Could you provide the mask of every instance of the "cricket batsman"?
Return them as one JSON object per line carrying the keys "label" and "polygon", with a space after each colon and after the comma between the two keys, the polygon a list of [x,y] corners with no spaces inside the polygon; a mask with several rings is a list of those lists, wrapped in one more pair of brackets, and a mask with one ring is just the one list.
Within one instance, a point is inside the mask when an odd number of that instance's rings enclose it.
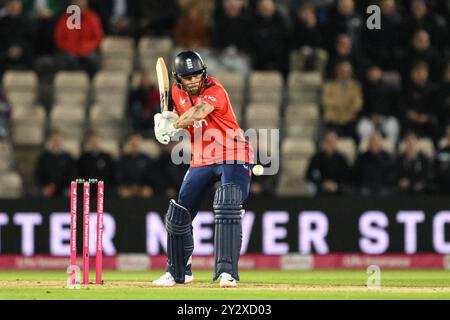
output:
{"label": "cricket batsman", "polygon": [[[236,287],[239,279],[238,264],[242,240],[242,232],[241,221],[244,211],[242,207],[249,193],[253,163],[253,152],[236,120],[227,92],[217,79],[209,76],[206,71],[207,67],[198,53],[191,51],[183,51],[176,56],[173,66],[173,75],[174,81],[171,92],[173,111],[164,111],[155,115],[155,137],[162,144],[168,144],[173,136],[180,130],[186,130],[191,140],[191,162],[180,189],[177,201],[170,200],[165,219],[167,234],[167,272],[157,280],[153,281],[153,285],[170,287],[176,284],[187,284],[193,281],[191,262],[194,246],[192,222],[196,216],[202,201],[218,180],[222,183],[215,192],[213,206],[215,217],[214,257],[215,261],[214,281],[220,278],[220,287]],[[211,152],[211,143],[215,144],[215,152]]]}

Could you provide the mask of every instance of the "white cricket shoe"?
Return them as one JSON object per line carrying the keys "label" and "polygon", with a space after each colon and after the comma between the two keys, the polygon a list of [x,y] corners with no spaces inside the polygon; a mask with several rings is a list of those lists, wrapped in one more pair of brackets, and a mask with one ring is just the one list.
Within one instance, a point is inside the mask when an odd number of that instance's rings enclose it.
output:
{"label": "white cricket shoe", "polygon": [[[158,279],[153,281],[152,284],[156,286],[165,287],[171,287],[175,285],[176,283],[172,275],[168,272],[165,273],[165,274]],[[185,275],[185,283],[183,284],[188,284],[192,283],[194,278],[193,275]]]}
{"label": "white cricket shoe", "polygon": [[220,287],[223,288],[233,288],[237,287],[237,282],[230,274],[226,273],[222,273],[220,276],[221,280],[220,281]]}

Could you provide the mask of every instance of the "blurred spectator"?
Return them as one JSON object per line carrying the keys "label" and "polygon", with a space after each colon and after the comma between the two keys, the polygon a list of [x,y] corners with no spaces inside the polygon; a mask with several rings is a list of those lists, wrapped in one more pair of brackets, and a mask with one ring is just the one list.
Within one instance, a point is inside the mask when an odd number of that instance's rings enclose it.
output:
{"label": "blurred spectator", "polygon": [[249,44],[250,20],[250,15],[245,0],[223,0],[223,7],[218,7],[212,28],[211,44],[212,48],[217,49],[216,54],[208,59],[208,66],[211,72],[215,69],[241,73],[246,76],[249,73],[251,65],[248,55],[250,51]]}
{"label": "blurred spectator", "polygon": [[250,40],[251,55],[254,69],[259,70],[278,70],[286,77],[288,70],[288,43],[289,37],[287,27],[285,23],[285,19],[276,7],[272,0],[257,0],[257,11],[252,20]]}
{"label": "blurred spectator", "polygon": [[106,34],[119,35],[131,36],[134,32],[135,0],[89,0],[89,6],[101,17],[102,25]]}
{"label": "blurred spectator", "polygon": [[160,194],[169,198],[176,198],[177,192],[180,188],[184,177],[186,173],[190,166],[184,164],[176,165],[172,162],[171,155],[172,149],[178,144],[174,143],[170,143],[167,145],[162,145],[161,153],[159,157],[156,162],[156,169],[160,177],[157,182],[157,189]]}
{"label": "blurred spectator", "polygon": [[136,13],[138,37],[145,35],[157,35],[159,36],[171,34],[180,13],[180,9],[177,0],[132,0],[136,2]]}
{"label": "blurred spectator", "polygon": [[392,157],[383,149],[382,142],[382,135],[378,132],[374,132],[369,138],[368,150],[357,157],[353,169],[353,178],[357,188],[359,188],[361,195],[365,196],[374,195],[386,195],[390,192],[390,188],[393,165]]}
{"label": "blurred spectator", "polygon": [[11,113],[11,107],[1,87],[0,88],[0,138],[5,138],[8,136],[9,132],[9,121]]}
{"label": "blurred spectator", "polygon": [[328,26],[329,48],[333,47],[338,35],[345,34],[349,36],[356,54],[358,55],[362,53],[362,33],[365,27],[365,22],[355,8],[355,4],[354,0],[337,0],[336,5],[330,16]]}
{"label": "blurred spectator", "polygon": [[84,179],[96,179],[104,181],[112,190],[115,186],[115,174],[116,172],[115,163],[111,155],[103,150],[101,137],[96,132],[92,132],[87,139],[84,152],[80,157],[77,164],[78,170],[78,177]]}
{"label": "blurred spectator", "polygon": [[356,80],[352,79],[352,67],[350,63],[345,61],[337,64],[336,69],[336,79],[327,81],[323,84],[322,98],[323,110],[324,114],[323,118],[328,129],[336,130],[340,136],[349,136],[355,138],[355,124],[359,113],[363,104],[363,99],[361,85]]}
{"label": "blurred spectator", "polygon": [[450,124],[450,60],[447,64],[443,82],[441,83],[437,93],[438,110],[439,114],[439,118],[441,122],[441,129],[442,135],[446,129]]}
{"label": "blurred spectator", "polygon": [[53,129],[49,135],[46,145],[46,147],[39,157],[35,169],[35,175],[36,183],[39,188],[40,195],[47,197],[56,197],[63,196],[67,191],[70,185],[70,181],[74,179],[76,174],[76,165],[74,160],[69,153],[64,150],[64,140],[62,135],[59,130]]}
{"label": "blurred spectator", "polygon": [[118,192],[121,197],[127,198],[136,197],[149,198],[154,196],[155,190],[155,175],[157,171],[155,167],[155,162],[142,152],[142,137],[138,134],[134,134],[128,139],[124,153],[119,160],[117,176]]}
{"label": "blurred spectator", "polygon": [[293,29],[294,27],[293,36],[293,48],[297,50],[300,49],[306,58],[304,64],[304,70],[314,70],[319,69],[318,64],[321,64],[319,49],[323,47],[323,32],[318,23],[315,10],[311,4],[307,3],[302,6],[297,14],[294,18]]}
{"label": "blurred spectator", "polygon": [[412,84],[403,89],[400,105],[403,118],[402,129],[404,132],[409,131],[414,131],[417,135],[430,137],[436,142],[438,131],[438,122],[436,114],[437,110],[436,99],[435,101],[436,89],[428,82],[428,67],[426,63],[420,62],[414,66],[410,74]]}
{"label": "blurred spectator", "polygon": [[405,18],[403,30],[404,44],[407,45],[414,32],[419,29],[425,29],[431,36],[431,43],[442,51],[445,45],[446,45],[448,33],[448,26],[445,20],[440,16],[432,12],[428,9],[426,0],[412,0],[410,3],[410,15]]}
{"label": "blurred spectator", "polygon": [[347,159],[336,149],[337,135],[334,131],[331,131],[326,133],[322,141],[321,150],[314,155],[310,160],[306,175],[306,179],[314,186],[314,194],[337,194],[342,193],[343,185],[348,177],[349,169]]}
{"label": "blurred spectator", "polygon": [[56,45],[61,51],[60,63],[63,69],[74,70],[85,70],[91,78],[96,73],[100,66],[100,56],[98,52],[99,47],[104,35],[100,18],[96,13],[88,8],[87,0],[75,0],[71,3],[80,7],[81,11],[81,25],[80,29],[69,29],[66,24],[68,18],[67,14],[60,17],[56,27],[55,36]]}
{"label": "blurred spectator", "polygon": [[379,131],[391,141],[393,145],[396,145],[400,129],[399,122],[394,116],[396,108],[397,98],[398,93],[394,87],[388,84],[383,82],[382,78],[383,74],[383,70],[377,66],[373,66],[367,70],[366,80],[363,85],[364,103],[362,113],[362,117],[358,123],[357,130],[360,140],[366,140],[375,130]]}
{"label": "blurred spectator", "polygon": [[353,49],[351,38],[348,35],[342,34],[337,37],[336,44],[333,51],[330,53],[327,65],[326,74],[328,78],[333,78],[335,74],[335,70],[337,63],[344,61],[348,61],[352,64],[355,78],[360,79],[364,79],[364,70],[367,63],[366,59],[361,55],[355,53]]}
{"label": "blurred spectator", "polygon": [[418,141],[417,136],[413,133],[408,133],[403,140],[405,148],[405,153],[397,157],[395,170],[397,187],[401,193],[407,193],[411,194],[418,193],[422,193],[428,191],[431,180],[431,164],[428,158],[418,148]]}
{"label": "blurred spectator", "polygon": [[174,31],[174,38],[176,46],[183,48],[197,49],[200,48],[208,48],[210,41],[210,28],[208,19],[202,11],[201,4],[193,0],[187,7],[183,13],[182,17],[177,22]]}
{"label": "blurred spectator", "polygon": [[233,48],[238,51],[243,52],[249,52],[249,42],[250,20],[246,5],[244,0],[223,0],[223,10],[219,11],[215,20],[212,32],[212,38],[211,40],[213,49],[225,50],[228,48]]}
{"label": "blurred spectator", "polygon": [[4,70],[13,68],[18,69],[30,68],[32,56],[34,35],[33,31],[34,29],[31,21],[27,16],[23,14],[23,6],[21,0],[7,0],[6,2],[4,16],[0,16],[0,79],[4,71]]}
{"label": "blurred spectator", "polygon": [[447,126],[446,135],[443,141],[442,147],[437,151],[435,158],[435,179],[438,190],[443,193],[450,194],[450,127]]}
{"label": "blurred spectator", "polygon": [[418,61],[422,61],[426,62],[429,68],[430,80],[435,81],[441,80],[442,72],[442,59],[438,51],[432,47],[431,47],[429,35],[426,31],[422,29],[415,32],[412,38],[412,46],[405,52],[403,60],[404,60],[403,77],[404,82],[407,83],[408,81],[409,73],[414,64]]}
{"label": "blurred spectator", "polygon": [[145,135],[152,134],[154,125],[153,118],[155,113],[159,112],[160,104],[159,92],[158,89],[152,81],[148,70],[142,70],[140,74],[139,85],[130,91],[128,101],[129,114],[130,114],[132,121],[132,126],[135,131]]}
{"label": "blurred spectator", "polygon": [[54,0],[23,0],[24,7],[24,11],[28,16],[36,21],[37,34],[34,46],[36,56],[53,54],[54,48],[53,34],[57,18],[65,7],[63,6],[62,1]]}
{"label": "blurred spectator", "polygon": [[367,39],[367,46],[366,51],[368,54],[371,61],[384,69],[391,70],[396,69],[401,50],[400,39],[401,17],[398,12],[395,0],[379,0],[378,3],[381,9],[381,14],[382,28],[375,31],[371,30],[367,30],[364,35]]}

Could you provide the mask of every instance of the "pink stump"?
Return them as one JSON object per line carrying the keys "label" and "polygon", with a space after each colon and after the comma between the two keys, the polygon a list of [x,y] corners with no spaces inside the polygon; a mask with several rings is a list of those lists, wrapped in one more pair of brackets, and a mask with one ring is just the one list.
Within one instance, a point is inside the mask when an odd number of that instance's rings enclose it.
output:
{"label": "pink stump", "polygon": [[102,281],[102,254],[103,224],[104,202],[104,182],[99,180],[97,187],[97,228],[96,251],[96,283],[101,285]]}
{"label": "pink stump", "polygon": [[89,225],[90,203],[90,184],[86,182],[83,188],[83,284],[89,284]]}
{"label": "pink stump", "polygon": [[76,239],[77,231],[77,182],[72,182],[70,192],[70,238],[70,265],[71,263],[70,270],[70,283],[74,286],[76,283],[76,269],[77,247],[77,243]]}

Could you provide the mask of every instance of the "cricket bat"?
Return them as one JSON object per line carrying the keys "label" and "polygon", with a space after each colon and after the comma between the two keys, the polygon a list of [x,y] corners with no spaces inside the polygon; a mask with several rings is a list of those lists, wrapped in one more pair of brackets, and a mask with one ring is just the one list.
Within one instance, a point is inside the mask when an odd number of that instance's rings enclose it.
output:
{"label": "cricket bat", "polygon": [[168,111],[169,93],[169,80],[167,68],[163,58],[159,57],[157,60],[156,66],[156,70],[159,89],[160,97],[160,102],[161,112],[166,111]]}

